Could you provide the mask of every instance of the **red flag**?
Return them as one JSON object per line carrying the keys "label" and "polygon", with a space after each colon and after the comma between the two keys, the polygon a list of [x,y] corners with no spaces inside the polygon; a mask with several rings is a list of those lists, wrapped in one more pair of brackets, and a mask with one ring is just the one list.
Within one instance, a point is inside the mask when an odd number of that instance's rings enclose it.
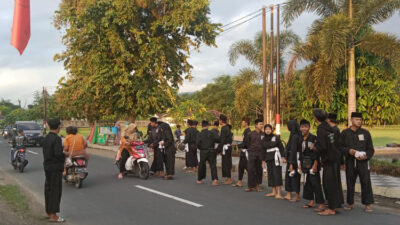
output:
{"label": "red flag", "polygon": [[15,4],[13,22],[11,40],[11,45],[15,47],[15,48],[20,52],[21,56],[26,47],[29,41],[31,33],[30,30],[30,0],[15,0]]}

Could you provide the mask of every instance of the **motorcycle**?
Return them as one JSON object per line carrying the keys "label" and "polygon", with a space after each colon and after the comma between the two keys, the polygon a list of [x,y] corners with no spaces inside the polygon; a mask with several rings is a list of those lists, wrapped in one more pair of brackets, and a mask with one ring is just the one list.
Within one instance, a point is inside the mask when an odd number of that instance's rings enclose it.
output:
{"label": "motorcycle", "polygon": [[[147,160],[148,151],[143,141],[137,141],[131,143],[130,147],[133,153],[133,155],[129,157],[125,164],[126,172],[126,174],[131,174],[139,177],[145,180],[149,178],[150,172],[148,158]],[[119,159],[116,164],[117,164],[118,168],[120,168],[120,159]]]}
{"label": "motorcycle", "polygon": [[15,149],[14,154],[14,159],[11,164],[15,170],[19,170],[20,173],[23,173],[24,169],[28,163],[28,161],[26,158],[25,160],[26,148],[17,148],[19,149]]}
{"label": "motorcycle", "polygon": [[82,187],[83,180],[88,176],[88,171],[86,167],[85,168],[86,164],[85,157],[83,156],[75,156],[71,158],[71,165],[66,167],[66,174],[64,177],[64,181],[67,183],[73,183],[77,189]]}

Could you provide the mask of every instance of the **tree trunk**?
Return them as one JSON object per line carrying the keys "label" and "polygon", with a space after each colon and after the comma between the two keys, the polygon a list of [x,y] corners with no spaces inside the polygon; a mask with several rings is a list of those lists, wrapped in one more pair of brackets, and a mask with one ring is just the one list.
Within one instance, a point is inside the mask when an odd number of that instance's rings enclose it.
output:
{"label": "tree trunk", "polygon": [[[356,72],[355,71],[355,47],[353,42],[355,37],[351,37],[350,40],[349,60],[348,75],[348,125],[350,128],[351,124],[351,114],[352,112],[356,112],[356,80],[355,76]],[[349,16],[350,22],[352,25],[353,17],[353,7],[352,0],[349,0]]]}

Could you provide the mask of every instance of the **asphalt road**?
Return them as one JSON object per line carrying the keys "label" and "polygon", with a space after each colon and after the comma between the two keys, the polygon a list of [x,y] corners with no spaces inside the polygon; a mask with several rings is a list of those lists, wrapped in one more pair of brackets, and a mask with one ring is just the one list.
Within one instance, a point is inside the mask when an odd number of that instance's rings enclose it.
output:
{"label": "asphalt road", "polygon": [[[82,189],[76,189],[72,185],[64,184],[61,208],[61,215],[67,219],[69,224],[96,225],[124,224],[135,225],[184,225],[188,224],[193,225],[218,224],[231,225],[282,224],[311,225],[315,224],[334,225],[343,224],[362,225],[371,224],[394,225],[399,223],[400,215],[391,213],[383,209],[376,209],[374,213],[368,214],[364,213],[361,206],[350,212],[341,210],[337,216],[325,217],[319,216],[311,210],[301,208],[305,201],[295,203],[263,197],[266,192],[258,193],[245,193],[243,188],[234,188],[230,186],[211,187],[210,182],[210,175],[208,169],[207,182],[201,185],[195,183],[196,175],[183,173],[181,169],[182,162],[178,160],[177,163],[175,180],[166,181],[152,177],[145,181],[134,177],[127,177],[122,180],[117,179],[117,169],[110,158],[91,155],[88,168],[89,172],[88,178],[84,181]],[[42,164],[42,148],[28,148],[27,156],[29,163],[24,173],[15,172],[9,163],[10,153],[9,147],[5,140],[1,139],[0,148],[0,170],[7,172],[17,179],[19,183],[30,189],[39,199],[43,199],[44,174]]]}

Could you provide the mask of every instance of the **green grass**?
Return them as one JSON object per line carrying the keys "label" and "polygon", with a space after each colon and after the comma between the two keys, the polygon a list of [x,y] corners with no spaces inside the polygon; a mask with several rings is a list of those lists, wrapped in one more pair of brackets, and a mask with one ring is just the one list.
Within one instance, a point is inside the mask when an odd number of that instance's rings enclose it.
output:
{"label": "green grass", "polygon": [[20,191],[17,185],[0,185],[0,197],[9,205],[11,209],[17,212],[20,212],[24,213],[28,211],[29,209],[29,205],[28,200]]}
{"label": "green grass", "polygon": [[400,166],[400,161],[398,160],[394,162],[390,161],[381,160],[373,158],[370,161],[370,165],[377,166]]}
{"label": "green grass", "polygon": [[[400,143],[400,126],[393,126],[389,127],[385,127],[367,128],[370,132],[372,136],[374,147],[381,147],[385,146],[390,143]],[[281,127],[281,136],[283,140],[287,141],[289,137],[289,132],[286,126]],[[90,128],[79,128],[79,133],[86,137],[88,137],[90,133]],[[242,136],[243,128],[238,130],[233,130],[234,136]],[[139,130],[145,134],[147,131],[147,127],[139,127]],[[60,135],[67,135],[64,128],[60,133]],[[314,134],[317,132],[315,128],[310,131]],[[182,131],[186,129],[186,127],[181,128]],[[172,127],[174,133],[176,128]],[[345,127],[340,127],[341,131]],[[198,129],[201,130],[200,126],[198,126]],[[251,129],[255,129],[252,126]]]}

